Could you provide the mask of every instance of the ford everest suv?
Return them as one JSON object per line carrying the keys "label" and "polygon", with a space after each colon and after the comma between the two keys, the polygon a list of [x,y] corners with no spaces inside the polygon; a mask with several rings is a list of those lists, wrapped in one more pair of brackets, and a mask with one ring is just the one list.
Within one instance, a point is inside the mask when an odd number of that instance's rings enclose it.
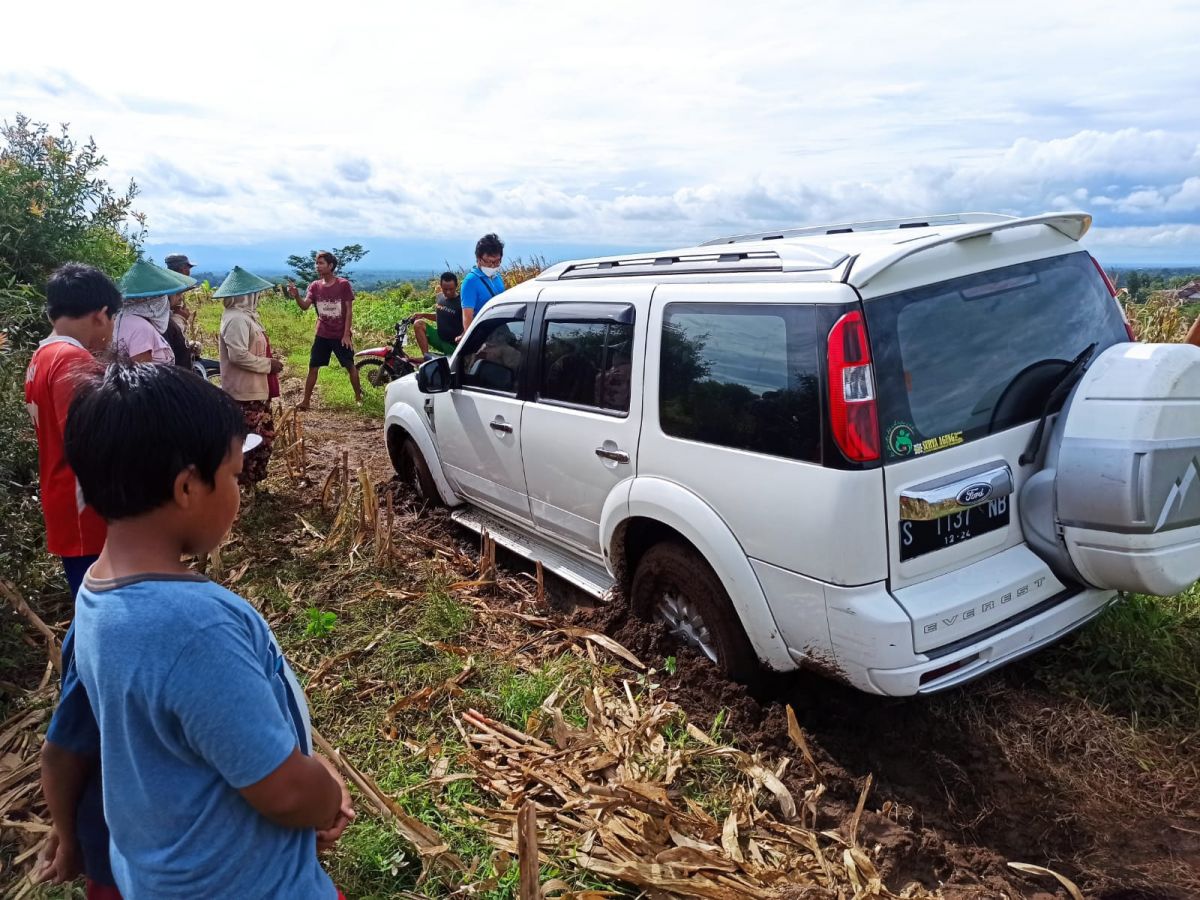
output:
{"label": "ford everest suv", "polygon": [[874,694],[907,695],[955,686],[1056,640],[1100,613],[1122,591],[1171,595],[1200,578],[1200,351],[1196,347],[1135,343],[1104,272],[1077,243],[1091,223],[1084,213],[1056,213],[1024,218],[974,214],[805,228],[724,238],[688,249],[561,263],[488,302],[451,358],[438,358],[387,388],[385,440],[396,470],[427,500],[455,507],[454,517],[599,596],[620,584],[637,613],[658,619],[734,677],[810,666]]}

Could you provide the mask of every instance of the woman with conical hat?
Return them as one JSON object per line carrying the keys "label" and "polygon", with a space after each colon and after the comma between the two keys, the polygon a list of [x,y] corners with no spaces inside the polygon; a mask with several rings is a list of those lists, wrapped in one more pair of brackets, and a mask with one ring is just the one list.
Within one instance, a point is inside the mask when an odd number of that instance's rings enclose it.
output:
{"label": "woman with conical hat", "polygon": [[127,355],[135,362],[174,364],[177,356],[165,336],[170,317],[170,295],[186,290],[198,283],[193,278],[161,268],[144,260],[135,263],[122,277],[118,285],[125,300],[114,324],[113,344],[119,352]]}
{"label": "woman with conical hat", "polygon": [[270,403],[272,395],[270,379],[282,370],[282,361],[271,357],[269,344],[257,310],[260,292],[274,288],[273,284],[239,267],[235,266],[214,294],[214,299],[221,299],[224,306],[219,333],[219,356],[222,388],[242,407],[248,432],[262,436],[262,445],[244,456],[243,469],[240,480],[243,485],[255,484],[265,478],[275,432]]}

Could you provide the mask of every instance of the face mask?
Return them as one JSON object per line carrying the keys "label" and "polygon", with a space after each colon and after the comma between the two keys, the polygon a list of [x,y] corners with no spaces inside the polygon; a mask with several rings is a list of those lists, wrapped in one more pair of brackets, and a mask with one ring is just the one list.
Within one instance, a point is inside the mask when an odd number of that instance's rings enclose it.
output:
{"label": "face mask", "polygon": [[493,277],[499,273],[500,269],[499,267],[486,267],[480,266],[480,269],[483,274],[488,277]]}

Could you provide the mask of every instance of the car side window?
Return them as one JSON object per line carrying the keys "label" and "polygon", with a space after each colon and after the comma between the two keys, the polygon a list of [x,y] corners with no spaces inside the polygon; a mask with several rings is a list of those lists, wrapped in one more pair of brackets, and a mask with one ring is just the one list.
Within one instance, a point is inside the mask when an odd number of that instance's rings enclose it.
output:
{"label": "car side window", "polygon": [[463,388],[481,390],[516,395],[525,358],[526,339],[525,306],[495,312],[480,321],[465,339],[455,362],[462,376],[461,383]]}
{"label": "car side window", "polygon": [[766,304],[705,304],[671,303],[664,310],[661,357],[659,411],[661,428],[669,436],[804,461],[819,461],[821,434],[819,360],[815,310],[811,306]]}
{"label": "car side window", "polygon": [[589,320],[574,318],[556,320],[549,314],[544,323],[540,383],[538,389],[538,400],[562,403],[623,415],[629,411],[632,368],[632,352],[633,336],[632,309],[617,308],[618,316]]}

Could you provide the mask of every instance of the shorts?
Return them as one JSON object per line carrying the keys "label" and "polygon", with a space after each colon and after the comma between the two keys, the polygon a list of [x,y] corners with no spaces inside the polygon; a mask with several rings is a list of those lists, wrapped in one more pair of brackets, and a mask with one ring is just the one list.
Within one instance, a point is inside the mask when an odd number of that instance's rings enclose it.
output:
{"label": "shorts", "polygon": [[352,349],[344,346],[340,338],[331,338],[318,335],[315,338],[310,351],[309,368],[319,368],[329,365],[331,356],[336,357],[340,365],[346,369],[351,369],[354,364],[354,354]]}
{"label": "shorts", "polygon": [[432,327],[427,327],[425,332],[428,343],[431,350],[439,352],[447,356],[452,355],[458,345],[452,340],[448,341],[441,336],[436,328]]}

